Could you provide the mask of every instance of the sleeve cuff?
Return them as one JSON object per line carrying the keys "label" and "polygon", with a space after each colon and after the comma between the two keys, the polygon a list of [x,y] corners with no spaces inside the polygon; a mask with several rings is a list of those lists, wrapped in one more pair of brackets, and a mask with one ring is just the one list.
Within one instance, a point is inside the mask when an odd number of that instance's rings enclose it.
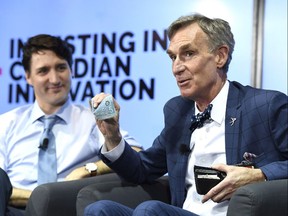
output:
{"label": "sleeve cuff", "polygon": [[123,138],[122,138],[118,146],[117,146],[113,149],[109,151],[108,152],[106,147],[105,143],[101,149],[101,154],[106,157],[106,158],[112,162],[116,161],[122,154],[124,152],[125,146],[125,142]]}

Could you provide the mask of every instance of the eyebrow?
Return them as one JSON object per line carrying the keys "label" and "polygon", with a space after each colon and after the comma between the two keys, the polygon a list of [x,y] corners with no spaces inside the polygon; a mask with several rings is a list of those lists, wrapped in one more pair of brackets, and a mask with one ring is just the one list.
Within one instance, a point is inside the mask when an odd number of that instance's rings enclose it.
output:
{"label": "eyebrow", "polygon": [[[186,43],[188,44],[185,44],[179,47],[180,52],[181,51],[189,49],[193,48],[192,47],[191,43]],[[173,52],[171,50],[167,49],[166,53],[169,54],[173,54]]]}
{"label": "eyebrow", "polygon": [[66,66],[70,65],[66,62],[60,62],[62,63],[57,63],[56,65],[57,67],[62,66]]}
{"label": "eyebrow", "polygon": [[[61,63],[56,63],[55,67],[59,67],[66,66],[68,67],[68,63],[64,62],[59,62]],[[51,67],[52,66],[46,65],[42,65],[44,66],[41,66],[38,68],[35,69],[38,70],[38,71],[43,69],[47,69]]]}
{"label": "eyebrow", "polygon": [[49,68],[48,66],[41,66],[35,69],[37,70],[38,71]]}

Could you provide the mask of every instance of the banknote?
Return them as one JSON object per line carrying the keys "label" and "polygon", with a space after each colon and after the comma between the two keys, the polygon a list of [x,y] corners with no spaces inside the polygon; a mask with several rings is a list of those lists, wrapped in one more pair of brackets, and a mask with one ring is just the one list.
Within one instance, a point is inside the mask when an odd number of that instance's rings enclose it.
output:
{"label": "banknote", "polygon": [[117,114],[113,101],[112,95],[108,95],[110,96],[106,96],[103,100],[98,106],[96,109],[94,107],[92,103],[92,100],[89,101],[91,110],[97,120],[102,120],[112,118]]}

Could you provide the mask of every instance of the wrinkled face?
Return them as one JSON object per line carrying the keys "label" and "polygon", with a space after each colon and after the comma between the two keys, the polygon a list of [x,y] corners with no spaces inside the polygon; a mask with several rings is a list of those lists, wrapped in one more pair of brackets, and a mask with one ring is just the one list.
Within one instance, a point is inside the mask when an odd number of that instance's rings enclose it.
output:
{"label": "wrinkled face", "polygon": [[206,35],[198,25],[196,22],[186,27],[179,29],[171,39],[167,52],[172,61],[172,70],[175,77],[182,96],[196,101],[199,100],[213,99],[219,91],[219,84],[221,79],[218,73],[217,67],[219,67],[218,61],[219,57],[216,52],[211,52],[209,49],[208,37]]}
{"label": "wrinkled face", "polygon": [[70,90],[71,82],[71,70],[66,60],[60,58],[53,52],[49,50],[44,50],[40,52],[32,54],[31,63],[30,73],[26,73],[26,79],[28,83],[34,87],[35,95],[39,105],[43,111],[52,112],[56,110],[66,102]]}

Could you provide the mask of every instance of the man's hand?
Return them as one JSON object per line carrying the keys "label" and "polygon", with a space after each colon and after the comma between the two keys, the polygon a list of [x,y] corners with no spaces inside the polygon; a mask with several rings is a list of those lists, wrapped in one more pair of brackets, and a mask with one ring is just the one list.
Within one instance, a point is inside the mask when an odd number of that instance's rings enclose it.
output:
{"label": "man's hand", "polygon": [[9,204],[16,207],[25,207],[32,192],[33,191],[23,189],[15,188],[13,186],[13,189],[12,194],[10,199]]}
{"label": "man's hand", "polygon": [[80,167],[75,169],[67,176],[66,176],[65,180],[67,181],[81,179],[83,178],[90,177],[90,173],[86,170],[84,166],[82,167]]}
{"label": "man's hand", "polygon": [[218,164],[211,167],[213,168],[222,171],[226,172],[228,174],[227,175],[224,180],[214,187],[205,195],[203,197],[202,201],[203,203],[211,199],[215,202],[221,202],[225,200],[230,199],[233,194],[238,188],[242,186],[250,183],[263,181],[265,180],[265,176],[264,175],[260,169],[255,169],[244,167],[232,166],[222,164]]}
{"label": "man's hand", "polygon": [[[91,176],[89,172],[85,169],[85,166],[84,166],[77,168],[72,171],[72,172],[64,179],[68,181],[72,180],[75,180],[84,178],[89,177]],[[100,175],[108,173],[110,173],[113,171],[101,160],[95,163],[97,167],[97,171],[96,175]]]}
{"label": "man's hand", "polygon": [[[99,129],[102,133],[105,139],[105,144],[107,148],[108,151],[116,147],[120,142],[122,138],[119,127],[119,117],[120,107],[119,105],[113,97],[114,106],[117,113],[118,114],[114,117],[109,119],[103,120],[96,120]],[[91,103],[94,108],[97,108],[104,98],[110,94],[100,93],[92,98]]]}

